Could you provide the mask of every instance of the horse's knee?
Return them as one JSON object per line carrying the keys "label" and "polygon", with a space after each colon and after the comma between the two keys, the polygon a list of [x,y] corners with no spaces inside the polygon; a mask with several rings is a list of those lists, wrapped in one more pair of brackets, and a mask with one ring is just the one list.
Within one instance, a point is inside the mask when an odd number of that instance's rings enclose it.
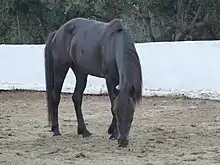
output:
{"label": "horse's knee", "polygon": [[79,95],[75,93],[73,93],[72,98],[73,103],[76,104],[80,102],[80,95]]}
{"label": "horse's knee", "polygon": [[72,96],[72,100],[75,104],[76,99],[76,95],[74,93]]}
{"label": "horse's knee", "polygon": [[60,95],[56,94],[54,91],[52,95],[53,97],[53,104],[56,106],[58,106],[60,102]]}

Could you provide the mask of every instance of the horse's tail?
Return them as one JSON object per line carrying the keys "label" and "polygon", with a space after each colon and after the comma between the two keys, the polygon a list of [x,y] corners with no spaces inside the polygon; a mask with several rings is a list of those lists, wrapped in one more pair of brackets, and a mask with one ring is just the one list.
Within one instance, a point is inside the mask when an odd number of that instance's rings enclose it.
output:
{"label": "horse's tail", "polygon": [[[142,73],[140,61],[133,41],[132,42],[132,38],[126,29],[122,29],[122,31],[117,32],[115,36],[116,57],[116,61],[118,69],[119,75],[119,85],[120,91],[118,97],[118,99],[124,99],[129,96],[134,99],[133,100],[135,104],[140,102],[139,101],[141,100],[142,96]],[[126,100],[122,101],[123,102]]]}
{"label": "horse's tail", "polygon": [[51,123],[53,115],[52,116],[53,110],[53,98],[52,93],[54,86],[54,76],[53,65],[52,48],[52,41],[56,33],[56,31],[53,31],[48,37],[45,48],[45,52],[44,56],[45,60],[45,74],[46,88],[47,106],[48,116],[48,120],[49,124]]}

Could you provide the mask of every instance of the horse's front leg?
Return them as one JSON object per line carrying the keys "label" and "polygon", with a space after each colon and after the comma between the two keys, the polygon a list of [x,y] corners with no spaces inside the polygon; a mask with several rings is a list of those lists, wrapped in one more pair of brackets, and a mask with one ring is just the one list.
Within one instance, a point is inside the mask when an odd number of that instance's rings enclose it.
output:
{"label": "horse's front leg", "polygon": [[115,140],[116,138],[117,140],[118,132],[117,134],[116,123],[116,118],[113,110],[114,106],[114,101],[116,97],[118,94],[118,90],[116,89],[116,85],[113,85],[112,81],[108,79],[106,79],[106,83],[108,91],[111,104],[111,109],[112,117],[113,115],[112,121],[110,125],[108,130],[108,134],[110,134],[111,135],[109,139]]}
{"label": "horse's front leg", "polygon": [[87,81],[87,79],[88,75],[84,74],[85,73],[77,72],[76,70],[74,71],[76,78],[76,84],[74,92],[72,96],[72,98],[74,105],[77,119],[78,125],[77,132],[80,136],[81,133],[83,136],[83,137],[87,137],[91,135],[91,134],[87,129],[84,120],[81,107],[82,105],[82,101],[83,93],[85,89]]}

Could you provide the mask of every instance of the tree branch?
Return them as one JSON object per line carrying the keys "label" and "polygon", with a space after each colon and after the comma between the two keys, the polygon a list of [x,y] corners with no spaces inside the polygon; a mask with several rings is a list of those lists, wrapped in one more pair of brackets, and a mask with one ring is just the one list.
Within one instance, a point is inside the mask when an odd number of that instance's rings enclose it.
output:
{"label": "tree branch", "polygon": [[200,4],[196,13],[193,19],[188,27],[188,29],[192,29],[194,27],[195,23],[197,20],[198,19],[198,15],[199,15],[202,8],[203,0],[201,0]]}
{"label": "tree branch", "polygon": [[190,8],[190,4],[191,5],[193,0],[189,0],[189,2],[187,6],[187,8],[184,13],[184,21],[187,17],[187,15]]}
{"label": "tree branch", "polygon": [[177,16],[176,20],[177,18],[177,25],[180,26],[182,21],[181,20],[181,11],[183,0],[178,0],[177,3],[177,13],[176,18]]}
{"label": "tree branch", "polygon": [[145,32],[148,32],[149,37],[150,41],[151,41],[155,42],[155,38],[153,34],[153,31],[151,25],[151,20],[149,10],[146,10],[144,13],[144,15],[141,9],[135,5],[134,6],[134,7],[136,11],[135,13],[137,18],[142,25],[143,23],[145,30],[144,28]]}

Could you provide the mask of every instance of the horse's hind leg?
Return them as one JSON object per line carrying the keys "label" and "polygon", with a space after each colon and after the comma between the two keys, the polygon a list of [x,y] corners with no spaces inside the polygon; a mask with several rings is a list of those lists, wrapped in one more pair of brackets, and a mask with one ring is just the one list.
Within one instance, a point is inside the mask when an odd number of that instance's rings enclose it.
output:
{"label": "horse's hind leg", "polygon": [[84,120],[81,107],[82,105],[82,101],[83,93],[85,89],[87,83],[87,79],[88,75],[79,71],[78,69],[74,69],[72,66],[72,69],[76,77],[76,83],[73,95],[72,94],[72,98],[74,105],[76,114],[78,125],[77,132],[80,136],[81,133],[83,136],[83,137],[87,137],[91,135],[91,134],[87,129]]}
{"label": "horse's hind leg", "polygon": [[54,107],[53,114],[53,118],[52,122],[51,131],[54,133],[53,136],[61,135],[59,130],[58,115],[58,108],[60,101],[60,97],[61,91],[63,84],[65,78],[68,71],[69,67],[68,65],[63,65],[55,68],[54,73],[54,82],[53,99],[53,109]]}

